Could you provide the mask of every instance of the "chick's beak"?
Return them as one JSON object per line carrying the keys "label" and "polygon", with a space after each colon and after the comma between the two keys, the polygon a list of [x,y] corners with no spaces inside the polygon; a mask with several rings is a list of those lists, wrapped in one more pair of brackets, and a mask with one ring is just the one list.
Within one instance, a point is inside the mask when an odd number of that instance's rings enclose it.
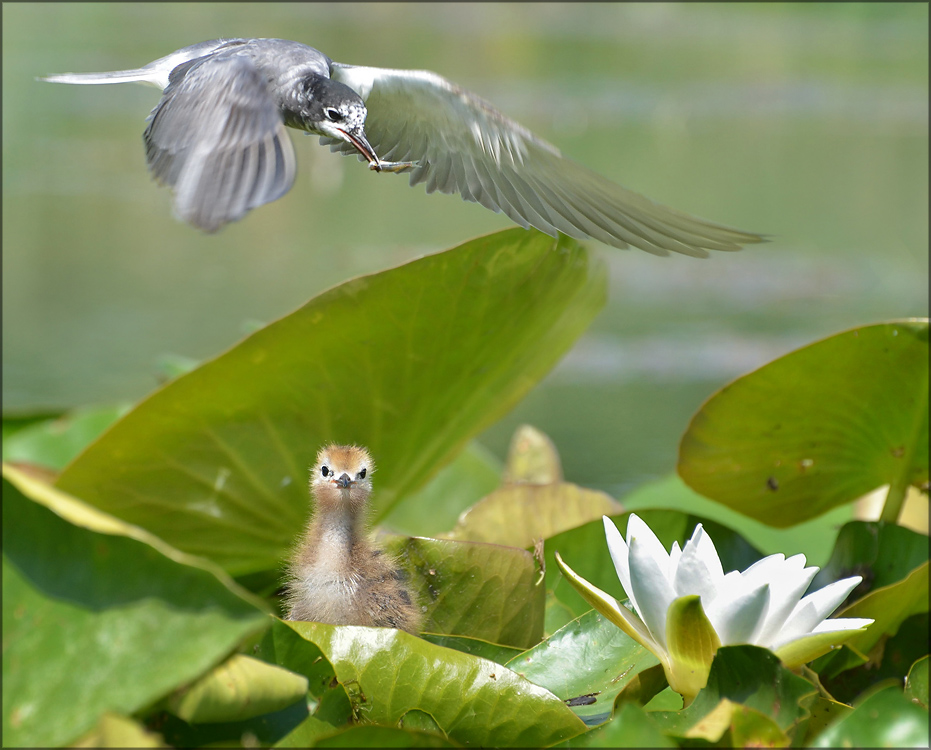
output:
{"label": "chick's beak", "polygon": [[352,484],[352,481],[348,474],[343,473],[340,477],[334,480],[335,484],[339,487],[343,489],[349,488]]}

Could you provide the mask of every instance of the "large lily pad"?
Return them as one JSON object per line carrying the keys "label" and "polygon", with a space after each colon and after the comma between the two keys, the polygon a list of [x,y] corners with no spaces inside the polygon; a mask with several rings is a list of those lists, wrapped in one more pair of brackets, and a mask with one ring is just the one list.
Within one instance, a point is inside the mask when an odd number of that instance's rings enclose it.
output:
{"label": "large lily pad", "polygon": [[813,591],[832,582],[855,574],[862,576],[864,580],[852,594],[850,599],[855,599],[869,591],[895,583],[903,579],[921,564],[929,560],[929,540],[928,536],[897,525],[878,522],[853,521],[844,525],[837,535],[830,560],[815,577],[811,585]]}
{"label": "large lily pad", "polygon": [[580,487],[571,483],[561,482],[546,485],[526,484],[506,485],[496,490],[464,513],[450,534],[451,538],[528,548],[533,546],[535,542],[608,515],[619,514],[623,507],[605,493]]}
{"label": "large lily pad", "polygon": [[205,675],[187,689],[172,696],[168,704],[173,713],[185,721],[191,723],[212,723],[245,720],[283,709],[304,698],[309,688],[306,677],[242,654],[233,654],[228,660]]}
{"label": "large lily pad", "polygon": [[913,664],[907,676],[905,684],[905,694],[912,702],[926,710],[929,708],[929,657],[925,656]]}
{"label": "large lily pad", "polygon": [[309,512],[305,473],[321,443],[332,441],[366,444],[380,468],[375,477],[374,521],[381,519],[403,498],[425,484],[475,434],[506,412],[555,364],[605,303],[606,272],[578,243],[518,229],[500,232],[383,272],[351,280],[317,296],[295,312],[250,335],[226,353],[169,383],[127,414],[63,471],[57,486],[117,516],[154,532],[176,547],[212,559],[237,575],[277,567]]}
{"label": "large lily pad", "polygon": [[[313,652],[319,650],[335,670],[336,678],[350,694],[356,714],[367,722],[396,727],[405,715],[414,710],[428,715],[445,736],[457,743],[479,746],[547,746],[582,733],[586,727],[559,698],[497,663],[441,647],[397,630],[283,621],[274,624],[268,639],[273,642],[293,639],[286,630],[298,634]],[[300,665],[287,661],[282,666],[301,672]],[[289,647],[288,653],[294,655],[300,650]]]}
{"label": "large lily pad", "polygon": [[447,540],[396,537],[389,539],[387,547],[410,573],[410,585],[424,610],[423,631],[466,636],[508,646],[528,648],[539,641],[543,633],[545,597],[545,588],[541,566],[531,553],[514,547]]}
{"label": "large lily pad", "polygon": [[216,566],[170,549],[167,545],[54,489],[5,467],[3,489],[3,738],[9,746],[53,746],[72,741],[94,728],[105,713],[129,714],[166,695],[170,691],[193,680],[227,656],[245,637],[259,632],[271,622],[262,605],[238,587]]}
{"label": "large lily pad", "polygon": [[879,643],[883,636],[894,635],[904,621],[914,614],[928,611],[929,562],[925,561],[900,581],[872,591],[838,613],[839,617],[870,618],[875,621],[863,632],[856,634],[845,643],[850,647],[863,654],[867,654]]}
{"label": "large lily pad", "polygon": [[680,444],[679,474],[696,492],[778,528],[790,526],[854,500],[885,484],[902,490],[909,485],[922,486],[928,483],[928,397],[929,375],[928,321],[915,319],[872,325],[850,330],[799,349],[727,385],[704,404],[692,420]]}
{"label": "large lily pad", "polygon": [[909,701],[898,685],[890,685],[866,697],[855,706],[855,710],[847,713],[818,736],[810,746],[817,748],[862,747],[880,748],[929,747],[928,711]]}
{"label": "large lily pad", "polygon": [[641,672],[659,663],[655,656],[626,635],[616,626],[595,611],[590,611],[565,626],[534,648],[512,658],[506,666],[536,684],[546,688],[562,699],[589,725],[601,724],[611,718],[615,699]]}

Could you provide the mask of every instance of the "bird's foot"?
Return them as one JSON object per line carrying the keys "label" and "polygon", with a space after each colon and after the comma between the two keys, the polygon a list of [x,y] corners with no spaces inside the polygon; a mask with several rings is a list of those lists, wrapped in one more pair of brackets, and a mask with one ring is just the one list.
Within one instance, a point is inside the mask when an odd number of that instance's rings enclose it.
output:
{"label": "bird's foot", "polygon": [[421,166],[419,162],[391,162],[379,160],[369,162],[369,168],[374,171],[381,172],[403,173],[409,171],[414,168]]}

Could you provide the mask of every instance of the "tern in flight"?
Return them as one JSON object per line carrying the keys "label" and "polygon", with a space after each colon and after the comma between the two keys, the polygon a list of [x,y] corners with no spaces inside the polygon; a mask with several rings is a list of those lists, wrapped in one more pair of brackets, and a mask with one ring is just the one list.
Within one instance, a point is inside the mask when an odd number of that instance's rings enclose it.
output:
{"label": "tern in flight", "polygon": [[514,121],[477,96],[434,73],[340,64],[305,44],[281,39],[219,39],[188,46],[138,69],[102,73],[53,75],[42,80],[69,84],[150,83],[163,90],[162,98],[148,117],[144,138],[148,167],[157,181],[173,189],[176,215],[208,233],[243,217],[249,210],[284,196],[295,177],[295,156],[285,126],[321,136],[321,143],[347,155],[357,153],[374,171],[410,174],[410,185],[424,183],[427,192],[459,193],[464,198],[506,215],[524,228],[531,226],[555,237],[559,231],[574,238],[592,238],[621,249],[633,246],[661,256],[674,252],[706,258],[709,250],[738,250],[744,244],[765,241],[760,235],[709,222],[662,205],[614,183],[562,155],[558,149]]}

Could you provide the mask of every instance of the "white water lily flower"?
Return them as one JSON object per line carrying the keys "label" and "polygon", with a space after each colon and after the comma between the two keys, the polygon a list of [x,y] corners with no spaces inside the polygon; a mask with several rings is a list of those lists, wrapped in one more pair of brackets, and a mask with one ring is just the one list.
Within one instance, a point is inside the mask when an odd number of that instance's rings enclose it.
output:
{"label": "white water lily flower", "polygon": [[819,568],[806,566],[802,553],[789,558],[779,553],[762,559],[743,571],[724,572],[713,542],[699,523],[682,550],[676,542],[669,553],[648,526],[634,514],[629,515],[626,543],[610,518],[603,517],[608,546],[615,568],[634,612],[574,573],[556,552],[557,563],[570,581],[591,605],[655,655],[663,665],[669,685],[689,701],[705,686],[715,652],[722,645],[752,644],[772,650],[789,669],[803,665],[853,636],[874,621],[858,618],[826,619],[861,581],[860,575],[844,579],[802,597]]}

